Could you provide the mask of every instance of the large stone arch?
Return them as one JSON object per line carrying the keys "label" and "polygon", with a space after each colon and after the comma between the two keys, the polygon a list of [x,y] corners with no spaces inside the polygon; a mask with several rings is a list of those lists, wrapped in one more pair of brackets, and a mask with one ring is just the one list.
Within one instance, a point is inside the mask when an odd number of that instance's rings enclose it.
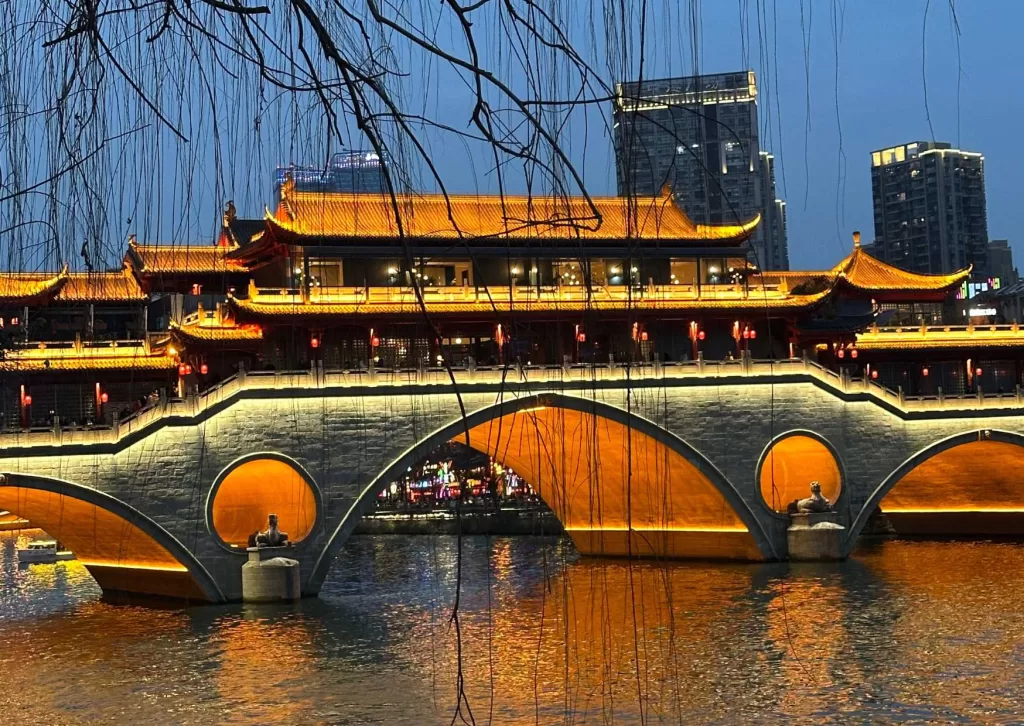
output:
{"label": "large stone arch", "polygon": [[3,473],[0,488],[0,507],[20,515],[69,547],[107,593],[127,592],[142,595],[214,602],[226,599],[212,576],[185,546],[162,527],[136,509],[98,490],[59,479],[18,473]]}
{"label": "large stone arch", "polygon": [[[363,515],[372,510],[375,499],[384,487],[426,456],[439,445],[450,440],[465,440],[466,430],[470,431],[470,445],[502,459],[501,452],[492,451],[493,437],[485,434],[485,429],[500,421],[523,414],[530,415],[542,410],[571,412],[591,417],[600,424],[620,426],[637,436],[637,446],[660,446],[658,453],[672,458],[677,465],[681,462],[710,486],[736,521],[736,527],[718,532],[723,538],[740,533],[751,541],[747,559],[776,559],[782,556],[774,547],[768,531],[736,488],[710,461],[682,439],[647,419],[604,402],[551,392],[502,401],[468,414],[464,422],[461,418],[441,427],[409,448],[382,470],[357,498],[330,537],[311,574],[306,591],[316,592],[324,580],[334,558]],[[622,533],[617,539],[624,539],[629,552],[641,554],[672,554],[658,551],[658,543],[650,541],[653,534],[645,535],[635,521],[631,521],[631,534]],[[567,512],[552,495],[540,493],[562,519]],[[605,537],[603,522],[594,522],[594,531]],[[529,468],[519,459],[514,466],[521,472]],[[645,487],[638,486],[634,495],[640,498]],[[573,521],[566,526],[572,536]],[[666,480],[662,493],[671,488]],[[605,554],[622,554],[626,552],[598,552]],[[683,529],[667,531],[688,532]],[[530,483],[537,489],[537,481]]]}
{"label": "large stone arch", "polygon": [[[957,471],[958,480],[952,485],[941,476],[936,476],[928,482],[935,487],[927,493],[927,509],[939,513],[970,513],[999,512],[1018,515],[1024,527],[1024,478],[1020,478],[1019,501],[1008,500],[999,489],[992,491],[984,488],[996,480],[1024,469],[1024,435],[1008,431],[992,429],[981,429],[959,433],[940,440],[922,449],[904,461],[881,482],[870,495],[851,526],[847,540],[846,551],[852,550],[871,515],[897,486],[913,477],[928,474],[928,466],[937,467],[956,453],[955,458],[946,463]],[[997,509],[986,503],[972,508],[970,501],[978,499],[978,494],[1003,496],[1003,505]],[[962,447],[970,447],[973,454],[983,454],[983,459],[972,462],[963,455],[968,450]],[[1014,466],[1008,466],[1006,461],[1000,462],[996,456],[1011,456]],[[973,486],[979,479],[986,483]],[[948,530],[947,534],[959,533]]]}

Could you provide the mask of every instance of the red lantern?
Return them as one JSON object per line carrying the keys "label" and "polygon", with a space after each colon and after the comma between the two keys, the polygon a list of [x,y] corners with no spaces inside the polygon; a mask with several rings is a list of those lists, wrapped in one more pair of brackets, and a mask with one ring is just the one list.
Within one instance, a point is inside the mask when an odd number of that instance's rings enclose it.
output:
{"label": "red lantern", "polygon": [[700,330],[698,334],[698,339],[700,340],[704,340],[706,336],[706,334],[704,330]]}
{"label": "red lantern", "polygon": [[923,367],[922,370],[922,376],[927,377],[929,374],[929,370],[927,367]]}
{"label": "red lantern", "polygon": [[873,370],[871,373],[871,378],[873,379],[877,379],[879,374],[877,370]]}
{"label": "red lantern", "polygon": [[29,407],[32,403],[32,396],[28,394],[27,393],[24,397],[24,404]]}
{"label": "red lantern", "polygon": [[107,392],[103,392],[100,397],[100,401],[104,404],[108,403],[109,399],[109,396]]}
{"label": "red lantern", "polygon": [[311,338],[311,342],[310,343],[311,347],[315,349],[319,347],[320,343],[320,342],[319,338],[315,336]]}
{"label": "red lantern", "polygon": [[751,337],[749,328],[744,328],[743,333],[742,331],[742,336],[744,339],[748,339]]}
{"label": "red lantern", "polygon": [[858,358],[859,352],[858,354],[858,349],[854,348],[850,351],[851,358],[854,359]]}
{"label": "red lantern", "polygon": [[179,364],[178,368],[179,376],[183,376],[182,377],[186,375],[186,368],[185,364]]}
{"label": "red lantern", "polygon": [[577,341],[580,343],[585,343],[586,341],[586,334],[583,332],[579,332],[577,335]]}
{"label": "red lantern", "polygon": [[750,339],[756,339],[757,335],[756,330],[751,329],[749,332],[750,332]]}
{"label": "red lantern", "polygon": [[983,372],[982,368],[977,368],[976,371],[976,376],[981,376]]}
{"label": "red lantern", "polygon": [[641,341],[647,341],[649,337],[647,331],[642,331],[640,335]]}
{"label": "red lantern", "polygon": [[374,336],[371,340],[371,345],[375,348],[380,346],[380,338],[376,336]]}
{"label": "red lantern", "polygon": [[200,367],[200,372],[203,376],[204,375],[208,374],[208,367],[207,363],[203,362]]}
{"label": "red lantern", "polygon": [[837,357],[841,359],[845,357],[846,352],[844,348],[839,348],[837,352]]}

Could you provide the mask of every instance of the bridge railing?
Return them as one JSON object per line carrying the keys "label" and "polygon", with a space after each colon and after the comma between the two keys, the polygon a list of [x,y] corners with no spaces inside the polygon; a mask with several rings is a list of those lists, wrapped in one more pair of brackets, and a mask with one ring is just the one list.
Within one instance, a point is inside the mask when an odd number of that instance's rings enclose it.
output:
{"label": "bridge railing", "polygon": [[1009,393],[985,393],[981,391],[967,395],[934,395],[911,397],[884,387],[870,379],[856,378],[827,369],[807,359],[756,360],[744,357],[736,360],[712,361],[655,362],[638,364],[590,364],[487,366],[466,365],[449,371],[437,368],[400,369],[364,368],[337,370],[315,368],[292,371],[242,371],[210,388],[182,399],[162,399],[109,426],[66,428],[56,424],[51,428],[5,431],[0,436],[6,446],[58,445],[74,443],[109,443],[145,428],[165,418],[193,417],[245,390],[263,390],[423,386],[449,387],[454,376],[456,385],[507,385],[511,388],[575,385],[604,382],[617,383],[686,379],[721,379],[731,384],[743,379],[763,379],[763,385],[785,385],[809,378],[838,393],[868,397],[895,409],[908,412],[1024,408],[1024,393],[1020,387]]}

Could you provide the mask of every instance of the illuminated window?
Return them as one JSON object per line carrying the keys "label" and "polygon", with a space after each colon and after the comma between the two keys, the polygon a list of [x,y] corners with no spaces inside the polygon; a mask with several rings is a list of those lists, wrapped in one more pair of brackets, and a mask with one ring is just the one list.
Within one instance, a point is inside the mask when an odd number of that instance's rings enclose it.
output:
{"label": "illuminated window", "polygon": [[228,471],[215,486],[210,506],[209,517],[212,530],[225,543],[245,548],[249,535],[257,531],[266,529],[268,514],[277,514],[281,531],[287,533],[292,542],[301,541],[311,532],[316,522],[318,505],[314,489],[303,473],[285,460],[269,457],[247,459]]}
{"label": "illuminated window", "polygon": [[810,481],[818,481],[821,487],[821,494],[834,503],[841,493],[841,475],[838,463],[830,448],[816,438],[801,434],[795,434],[776,441],[767,451],[761,464],[759,479],[762,498],[769,507],[778,512],[786,512],[788,503],[810,496],[809,485]]}

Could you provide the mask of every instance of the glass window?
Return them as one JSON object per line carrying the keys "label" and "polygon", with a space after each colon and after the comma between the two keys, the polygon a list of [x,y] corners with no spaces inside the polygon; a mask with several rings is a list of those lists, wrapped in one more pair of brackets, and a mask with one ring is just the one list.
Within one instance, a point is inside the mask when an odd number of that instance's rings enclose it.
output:
{"label": "glass window", "polygon": [[684,259],[678,260],[674,259],[670,261],[670,282],[672,285],[689,286],[696,285],[697,281],[697,261],[693,259]]}
{"label": "glass window", "polygon": [[311,258],[309,264],[309,274],[315,286],[324,287],[337,287],[342,285],[342,279],[341,260]]}
{"label": "glass window", "polygon": [[701,280],[703,284],[726,284],[726,267],[725,260],[720,258],[706,258],[700,260],[700,266]]}

